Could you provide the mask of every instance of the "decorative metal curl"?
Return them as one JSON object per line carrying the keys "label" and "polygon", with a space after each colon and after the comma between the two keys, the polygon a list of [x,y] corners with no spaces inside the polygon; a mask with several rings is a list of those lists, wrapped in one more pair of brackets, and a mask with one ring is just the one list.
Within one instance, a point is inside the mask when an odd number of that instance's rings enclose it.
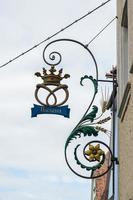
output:
{"label": "decorative metal curl", "polygon": [[53,63],[48,62],[46,58],[46,51],[48,48],[50,46],[55,43],[60,42],[71,42],[77,44],[81,46],[86,50],[87,50],[87,51],[91,56],[93,61],[94,61],[96,72],[96,80],[98,80],[98,70],[97,63],[94,56],[90,50],[89,50],[87,46],[78,41],[72,39],[68,39],[64,38],[66,39],[59,39],[52,41],[46,45],[43,51],[43,58],[45,63],[49,65],[53,65],[55,66],[59,64],[62,60],[62,57],[60,53],[56,51],[51,52],[49,55],[49,59],[53,61],[54,60],[56,59],[56,54],[59,58],[59,60],[57,62]]}
{"label": "decorative metal curl", "polygon": [[60,53],[55,51],[51,52],[49,55],[49,59],[52,61],[54,61],[58,55],[58,61],[54,63],[51,63],[46,60],[45,55],[45,51],[49,45],[49,43],[45,48],[43,52],[43,58],[45,63],[49,65],[54,65],[55,66],[59,64],[62,60],[62,57]]}
{"label": "decorative metal curl", "polygon": [[[87,176],[83,175],[81,175],[81,172],[79,173],[73,169],[71,169],[75,174],[83,178],[89,179],[93,179],[98,178],[106,174],[111,168],[113,164],[113,157],[111,149],[108,146],[108,145],[101,141],[95,140],[93,141],[91,141],[86,144],[83,150],[83,154],[85,158],[86,160],[87,158],[88,163],[92,163],[94,161],[90,161],[86,156],[85,153],[85,149],[90,145],[95,144],[95,143],[99,145],[103,145],[107,150],[106,154],[105,152],[103,153],[101,158],[98,163],[95,159],[94,165],[88,166],[85,165],[80,162],[77,155],[77,149],[78,149],[80,145],[77,145],[74,151],[74,153],[75,159],[78,165],[83,169],[87,171],[91,171],[90,176],[89,176],[87,172]],[[100,168],[103,168],[101,171]]]}

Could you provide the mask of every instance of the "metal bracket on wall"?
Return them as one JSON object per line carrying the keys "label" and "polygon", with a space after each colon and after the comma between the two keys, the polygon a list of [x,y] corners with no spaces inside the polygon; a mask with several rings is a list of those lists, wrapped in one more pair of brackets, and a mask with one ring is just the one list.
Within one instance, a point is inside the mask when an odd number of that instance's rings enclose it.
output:
{"label": "metal bracket on wall", "polygon": [[119,165],[119,161],[117,157],[113,157],[112,159],[113,163],[114,161],[116,165]]}

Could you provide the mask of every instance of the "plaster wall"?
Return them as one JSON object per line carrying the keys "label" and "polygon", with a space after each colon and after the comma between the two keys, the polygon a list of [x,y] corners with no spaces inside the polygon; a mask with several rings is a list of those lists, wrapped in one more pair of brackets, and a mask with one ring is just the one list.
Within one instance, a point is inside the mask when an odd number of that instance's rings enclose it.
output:
{"label": "plaster wall", "polygon": [[[118,112],[121,108],[121,116],[119,118],[119,123],[118,127],[119,133],[119,163],[120,161],[119,168],[119,200],[133,200],[133,166],[132,168],[133,162],[133,74],[131,73],[132,69],[133,61],[133,0],[128,0],[127,8],[128,14],[127,12],[128,18],[128,55],[127,53],[128,64],[129,65],[125,66],[128,71],[128,78],[127,83],[129,83],[130,87],[130,88],[128,92],[124,97],[125,88],[122,88],[122,81],[123,83],[122,75],[123,71],[122,66],[123,65],[122,60],[122,51],[124,47],[124,45],[122,45],[122,26],[121,28],[122,15],[125,1],[121,0],[117,0],[117,14],[118,18],[117,29],[117,55],[118,77]],[[124,102],[125,102],[122,107],[121,106],[123,101]],[[125,99],[125,101],[122,100]]]}

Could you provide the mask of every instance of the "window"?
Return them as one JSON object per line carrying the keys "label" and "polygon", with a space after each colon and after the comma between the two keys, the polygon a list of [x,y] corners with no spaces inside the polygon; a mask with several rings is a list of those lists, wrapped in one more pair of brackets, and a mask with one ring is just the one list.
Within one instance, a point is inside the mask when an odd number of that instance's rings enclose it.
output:
{"label": "window", "polygon": [[128,81],[129,72],[128,65],[128,13],[127,6],[127,2],[126,0],[125,5],[123,11],[122,19],[121,28],[121,98],[122,98],[126,85]]}

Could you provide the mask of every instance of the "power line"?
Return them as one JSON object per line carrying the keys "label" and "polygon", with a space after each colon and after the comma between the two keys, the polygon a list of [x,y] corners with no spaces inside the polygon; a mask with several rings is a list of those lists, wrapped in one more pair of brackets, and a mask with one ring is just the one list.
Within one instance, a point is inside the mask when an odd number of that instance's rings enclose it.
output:
{"label": "power line", "polygon": [[111,20],[100,32],[97,33],[99,34],[97,34],[90,40],[88,44],[86,44],[87,47],[101,34],[112,22],[116,19],[118,19],[117,15],[116,17]]}
{"label": "power line", "polygon": [[78,22],[85,18],[92,13],[102,7],[110,1],[112,0],[107,0],[107,1],[103,3],[94,9],[90,11],[81,17],[71,23],[55,33],[47,38],[43,40],[29,49],[27,50],[15,57],[10,60],[2,65],[0,67],[1,68],[7,65],[20,57],[26,54],[32,50],[36,48],[45,42],[49,40],[60,33],[67,29]]}

